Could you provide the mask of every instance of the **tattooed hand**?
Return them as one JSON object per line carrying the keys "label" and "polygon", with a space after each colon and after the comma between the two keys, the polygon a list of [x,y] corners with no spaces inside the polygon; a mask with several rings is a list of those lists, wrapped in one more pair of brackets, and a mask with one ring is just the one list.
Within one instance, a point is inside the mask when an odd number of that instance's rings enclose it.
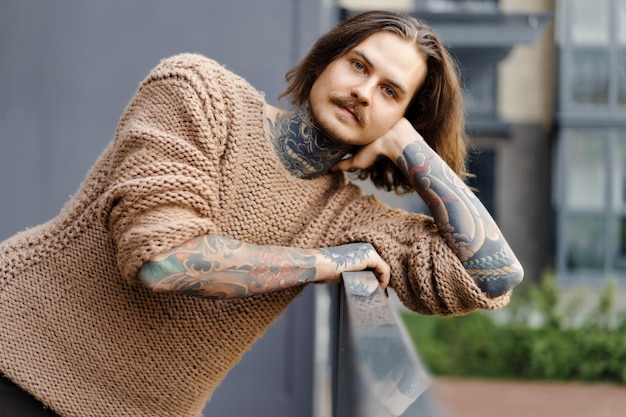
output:
{"label": "tattooed hand", "polygon": [[[320,251],[321,256],[328,261],[328,266],[335,271],[334,275],[332,281],[338,282],[342,272],[369,270],[374,272],[383,289],[388,286],[390,278],[390,269],[386,262],[379,255],[371,244],[367,243],[352,243],[350,244],[322,249]],[[334,274],[330,271],[329,276]]]}

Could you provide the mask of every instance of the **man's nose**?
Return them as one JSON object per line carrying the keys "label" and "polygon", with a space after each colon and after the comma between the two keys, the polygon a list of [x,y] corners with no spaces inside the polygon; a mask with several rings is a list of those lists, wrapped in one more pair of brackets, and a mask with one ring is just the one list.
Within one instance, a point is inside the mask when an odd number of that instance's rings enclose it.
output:
{"label": "man's nose", "polygon": [[372,91],[373,88],[370,82],[364,82],[353,86],[351,93],[352,97],[360,104],[363,106],[367,106],[371,103]]}

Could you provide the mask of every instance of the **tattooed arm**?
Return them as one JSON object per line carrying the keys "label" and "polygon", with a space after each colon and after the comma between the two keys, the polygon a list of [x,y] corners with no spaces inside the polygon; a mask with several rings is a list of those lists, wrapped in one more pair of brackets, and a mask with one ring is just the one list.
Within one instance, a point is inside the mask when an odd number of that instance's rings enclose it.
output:
{"label": "tattooed arm", "polygon": [[263,246],[247,243],[226,237],[214,235],[206,235],[195,238],[184,244],[157,256],[144,264],[139,271],[139,278],[147,287],[156,292],[179,292],[199,297],[216,299],[239,298],[298,286],[306,283],[339,282],[342,272],[372,269],[376,274],[383,287],[387,286],[389,279],[389,268],[369,243],[355,243],[323,249],[304,249],[267,245]]}
{"label": "tattooed arm", "polygon": [[523,279],[523,269],[494,221],[477,197],[426,142],[404,117],[389,131],[375,141],[361,149],[355,156],[336,165],[335,169],[348,170],[354,168],[361,169],[369,166],[381,154],[393,160],[408,178],[431,212],[441,234],[445,238],[447,243],[462,262],[467,271],[475,280],[482,291],[492,297],[502,295],[518,284]]}

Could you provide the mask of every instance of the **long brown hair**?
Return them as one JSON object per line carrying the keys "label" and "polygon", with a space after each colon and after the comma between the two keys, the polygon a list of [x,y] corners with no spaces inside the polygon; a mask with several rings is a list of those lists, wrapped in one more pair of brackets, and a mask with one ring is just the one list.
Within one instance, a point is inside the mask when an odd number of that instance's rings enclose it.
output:
{"label": "long brown hair", "polygon": [[[423,22],[407,14],[385,11],[369,11],[351,17],[341,22],[333,29],[318,39],[307,56],[295,67],[286,73],[288,87],[281,97],[289,96],[292,105],[301,106],[308,104],[310,91],[316,79],[331,62],[345,54],[369,36],[380,31],[388,31],[414,43],[419,51],[426,57],[427,75],[423,84],[408,106],[405,116],[426,141],[459,176],[464,180],[467,174],[465,169],[466,143],[464,132],[464,116],[462,96],[457,66],[434,31]],[[362,170],[358,173],[358,178],[371,180],[377,187],[400,194],[412,192],[414,189],[396,165],[386,158],[382,158],[366,169]]]}

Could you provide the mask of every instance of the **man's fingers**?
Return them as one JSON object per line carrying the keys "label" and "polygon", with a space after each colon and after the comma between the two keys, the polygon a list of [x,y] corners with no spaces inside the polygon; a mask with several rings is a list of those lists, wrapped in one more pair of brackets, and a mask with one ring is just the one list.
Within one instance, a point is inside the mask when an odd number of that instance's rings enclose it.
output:
{"label": "man's fingers", "polygon": [[384,262],[380,263],[376,271],[377,278],[380,284],[384,291],[388,287],[390,279],[390,269],[388,265]]}
{"label": "man's fingers", "polygon": [[376,252],[376,256],[370,262],[369,269],[374,272],[383,290],[385,290],[389,284],[390,278],[390,267]]}
{"label": "man's fingers", "polygon": [[371,144],[360,149],[356,154],[349,158],[344,159],[333,166],[333,170],[349,171],[365,169],[369,167],[375,162],[379,155],[379,154],[376,150],[377,148]]}
{"label": "man's fingers", "polygon": [[319,249],[320,253],[320,266],[317,270],[316,276],[314,282],[319,283],[336,282],[340,281],[342,272],[370,270],[374,273],[384,291],[390,283],[390,267],[370,243],[360,242],[356,242],[334,247]]}
{"label": "man's fingers", "polygon": [[349,171],[353,169],[350,164],[351,164],[351,159],[353,158],[349,158],[343,160],[336,164],[331,168],[331,170],[336,171]]}

